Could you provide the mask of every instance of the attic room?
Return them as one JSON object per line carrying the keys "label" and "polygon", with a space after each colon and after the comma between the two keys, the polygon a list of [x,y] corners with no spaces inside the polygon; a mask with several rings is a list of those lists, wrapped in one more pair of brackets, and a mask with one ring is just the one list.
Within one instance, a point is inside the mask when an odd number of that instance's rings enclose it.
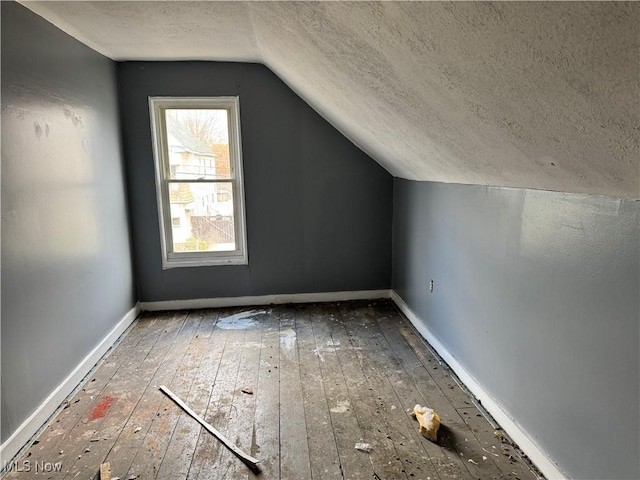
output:
{"label": "attic room", "polygon": [[[1,1],[2,254],[0,459],[3,479],[146,478],[421,479],[640,479],[640,4],[632,2],[240,2]],[[213,112],[218,137],[200,137],[180,115],[193,111]],[[437,439],[422,433],[416,403],[439,414]],[[260,462],[250,469],[199,421],[216,428],[236,448]],[[163,385],[195,412],[196,419],[159,388]]]}

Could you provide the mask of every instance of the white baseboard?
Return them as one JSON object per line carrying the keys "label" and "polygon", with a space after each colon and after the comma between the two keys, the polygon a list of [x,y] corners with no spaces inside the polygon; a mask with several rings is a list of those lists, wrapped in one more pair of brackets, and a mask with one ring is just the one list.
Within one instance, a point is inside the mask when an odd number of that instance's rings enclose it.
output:
{"label": "white baseboard", "polygon": [[153,311],[174,310],[229,307],[244,306],[253,306],[275,304],[298,303],[332,302],[354,300],[368,300],[386,298],[390,298],[391,290],[367,290],[363,291],[329,292],[315,293],[285,294],[254,296],[210,298],[148,302],[140,302],[142,311]]}
{"label": "white baseboard", "polygon": [[390,297],[423,337],[442,358],[471,392],[480,400],[482,405],[494,418],[498,423],[526,454],[545,476],[548,480],[564,480],[568,478],[537,444],[533,441],[526,431],[506,412],[502,408],[474,377],[461,365],[447,348],[433,333],[419,316],[413,312],[401,297],[392,289]]}
{"label": "white baseboard", "polygon": [[16,430],[0,447],[0,468],[13,459],[56,411],[63,401],[68,397],[102,357],[135,320],[141,311],[139,303],[137,303],[100,342],[75,368],[44,401]]}

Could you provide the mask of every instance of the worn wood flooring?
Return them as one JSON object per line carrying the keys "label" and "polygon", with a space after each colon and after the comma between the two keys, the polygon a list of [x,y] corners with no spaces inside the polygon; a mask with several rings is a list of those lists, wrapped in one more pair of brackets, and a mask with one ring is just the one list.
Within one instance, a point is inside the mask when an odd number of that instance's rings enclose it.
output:
{"label": "worn wood flooring", "polygon": [[[63,480],[96,478],[101,463],[110,462],[112,476],[122,480],[181,479],[416,479],[538,479],[510,444],[502,442],[472,402],[390,301],[371,301],[164,312],[143,315],[5,476],[6,480],[31,478]],[[261,473],[256,475],[157,388],[165,384],[195,411],[247,453],[260,459]],[[442,422],[437,444],[424,438],[418,433],[418,423],[407,414],[416,403],[434,408]],[[357,442],[371,444],[369,452],[354,449]],[[241,392],[245,387],[253,388],[253,395]]]}

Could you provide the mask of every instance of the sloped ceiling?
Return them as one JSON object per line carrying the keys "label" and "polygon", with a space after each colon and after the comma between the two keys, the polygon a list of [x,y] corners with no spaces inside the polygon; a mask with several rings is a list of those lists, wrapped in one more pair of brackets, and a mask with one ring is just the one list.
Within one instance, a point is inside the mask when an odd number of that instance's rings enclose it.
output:
{"label": "sloped ceiling", "polygon": [[382,2],[71,2],[20,2],[89,46],[115,60],[216,60],[260,62],[266,64],[323,116],[395,176],[417,180],[531,188],[607,195],[635,199],[640,198],[640,3],[607,2],[502,2],[498,3]]}

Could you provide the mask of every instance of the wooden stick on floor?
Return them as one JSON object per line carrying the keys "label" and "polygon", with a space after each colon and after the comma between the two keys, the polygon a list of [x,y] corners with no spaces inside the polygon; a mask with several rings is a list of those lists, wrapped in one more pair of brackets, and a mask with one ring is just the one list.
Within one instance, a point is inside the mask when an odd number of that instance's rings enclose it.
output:
{"label": "wooden stick on floor", "polygon": [[101,464],[99,472],[99,480],[111,480],[111,473],[110,464],[111,463],[108,462]]}
{"label": "wooden stick on floor", "polygon": [[198,415],[179,398],[165,386],[163,384],[159,389],[179,406],[188,414],[201,424],[206,429],[220,441],[233,453],[237,456],[248,466],[253,470],[257,470],[259,461],[245,453],[233,444],[217,430]]}

